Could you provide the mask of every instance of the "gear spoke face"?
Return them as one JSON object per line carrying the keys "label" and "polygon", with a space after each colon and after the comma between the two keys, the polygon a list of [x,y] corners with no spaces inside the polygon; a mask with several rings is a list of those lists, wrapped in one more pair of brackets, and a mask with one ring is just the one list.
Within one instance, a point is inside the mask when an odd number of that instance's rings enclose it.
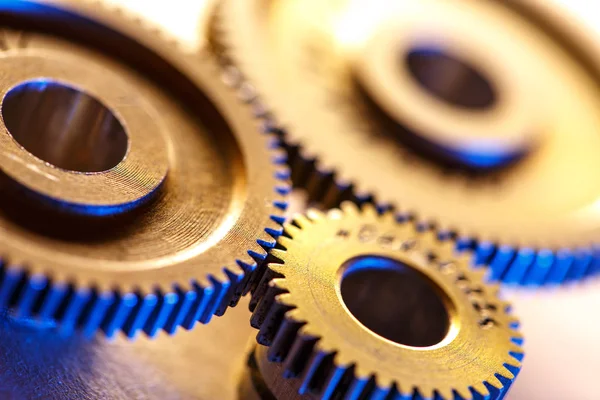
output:
{"label": "gear spoke face", "polygon": [[411,223],[399,223],[391,213],[380,215],[368,204],[362,210],[352,203],[342,203],[342,211],[335,209],[325,214],[312,211],[287,225],[273,256],[279,260],[266,268],[260,281],[253,290],[251,324],[259,330],[257,337],[258,345],[250,356],[248,374],[241,383],[242,398],[285,399],[331,398],[334,393],[341,399],[480,399],[502,399],[519,371],[523,354],[517,320],[509,312],[509,304],[497,298],[498,287],[483,282],[483,272],[470,269],[470,256],[455,254],[452,242],[440,239],[433,231],[418,229]]}
{"label": "gear spoke face", "polygon": [[460,248],[476,251],[478,263],[491,265],[493,279],[520,284],[550,284],[579,279],[598,271],[598,213],[600,159],[594,154],[600,143],[600,91],[600,59],[588,49],[587,31],[569,28],[528,1],[498,2],[431,0],[415,2],[355,1],[351,0],[323,1],[225,0],[216,14],[210,41],[229,69],[236,68],[261,96],[281,125],[277,127],[288,146],[293,184],[307,189],[311,200],[330,208],[344,200],[373,201],[459,237]]}
{"label": "gear spoke face", "polygon": [[263,134],[253,113],[254,104],[243,104],[235,87],[228,86],[207,54],[194,54],[126,13],[97,1],[61,0],[50,5],[42,1],[13,1],[0,4],[0,147],[0,184],[3,192],[0,202],[0,307],[9,307],[17,317],[54,321],[67,332],[77,327],[90,335],[100,330],[110,337],[120,330],[131,337],[142,330],[152,337],[161,328],[172,334],[179,325],[189,329],[198,321],[204,323],[236,303],[256,265],[281,231],[280,223],[287,190],[285,160],[270,133]]}

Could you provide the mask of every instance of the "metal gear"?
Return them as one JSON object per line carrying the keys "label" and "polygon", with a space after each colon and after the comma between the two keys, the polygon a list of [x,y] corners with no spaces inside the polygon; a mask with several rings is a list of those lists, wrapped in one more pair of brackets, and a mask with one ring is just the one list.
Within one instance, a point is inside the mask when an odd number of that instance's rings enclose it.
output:
{"label": "metal gear", "polygon": [[253,387],[246,398],[298,398],[391,399],[502,399],[520,369],[523,353],[517,320],[509,314],[509,305],[497,297],[498,288],[482,281],[483,272],[470,269],[468,254],[454,254],[452,241],[440,239],[432,230],[419,230],[411,223],[398,223],[391,212],[379,215],[373,206],[365,205],[362,210],[352,203],[347,202],[325,214],[312,210],[284,226],[284,232],[272,254],[278,261],[268,265],[260,282],[253,290],[251,325],[259,330],[257,338],[259,344],[250,359],[250,372],[244,388]]}
{"label": "metal gear", "polygon": [[[475,251],[477,264],[491,265],[491,279],[509,283],[535,285],[576,280],[598,272],[600,256],[597,240],[599,185],[590,175],[600,171],[600,161],[593,150],[599,146],[598,127],[600,64],[598,45],[589,32],[564,20],[558,10],[540,2],[510,1],[433,0],[395,3],[343,0],[335,1],[224,0],[215,15],[210,41],[226,65],[239,69],[280,122],[273,130],[281,133],[287,144],[294,186],[306,187],[312,200],[330,207],[346,199],[362,202],[369,200],[456,236],[459,248]],[[444,48],[436,47],[438,37],[444,37]],[[457,90],[448,84],[462,81]]]}
{"label": "metal gear", "polygon": [[207,323],[214,314],[222,315],[228,306],[235,305],[254,269],[281,232],[288,174],[284,151],[278,148],[275,136],[260,133],[261,120],[253,115],[256,104],[245,100],[235,84],[206,53],[195,54],[125,12],[99,1],[62,0],[51,2],[39,1],[0,2],[0,57],[2,111],[0,169],[3,196],[0,200],[0,307],[8,307],[16,317],[57,322],[65,333],[77,328],[90,336],[100,329],[109,337],[120,331],[131,337],[141,331],[152,337],[161,329],[172,334],[179,325],[189,330],[196,322]]}

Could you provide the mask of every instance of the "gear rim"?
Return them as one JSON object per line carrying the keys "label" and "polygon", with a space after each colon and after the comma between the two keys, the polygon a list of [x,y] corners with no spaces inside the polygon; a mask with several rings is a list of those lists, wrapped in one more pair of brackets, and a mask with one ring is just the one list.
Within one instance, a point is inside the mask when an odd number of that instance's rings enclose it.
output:
{"label": "gear rim", "polygon": [[[141,331],[152,337],[161,329],[171,334],[180,326],[190,330],[196,322],[208,323],[213,315],[222,315],[228,307],[236,304],[250,276],[275,242],[275,238],[280,234],[286,202],[288,172],[285,163],[285,156],[272,136],[268,132],[264,135],[255,127],[260,120],[250,110],[256,103],[243,105],[243,93],[223,76],[207,53],[195,54],[183,48],[180,43],[166,36],[162,32],[118,7],[97,0],[62,0],[51,4],[43,1],[17,1],[4,5],[0,10],[0,16],[18,16],[22,18],[48,18],[49,25],[64,16],[85,20],[92,29],[105,29],[124,38],[165,63],[192,82],[213,108],[222,114],[236,139],[243,141],[250,131],[265,145],[257,147],[265,158],[257,165],[264,163],[266,167],[264,174],[272,185],[268,190],[260,189],[269,204],[261,204],[265,209],[261,224],[251,229],[257,231],[252,240],[244,240],[246,249],[231,258],[226,264],[212,270],[206,257],[207,270],[181,278],[168,272],[155,280],[146,274],[136,283],[121,282],[116,277],[106,278],[105,272],[99,271],[93,278],[55,271],[47,266],[31,264],[20,256],[2,251],[2,267],[0,271],[0,304],[9,307],[17,318],[33,318],[56,322],[62,331],[68,333],[77,328],[89,337],[99,331],[110,337],[120,331],[131,338]],[[234,231],[239,231],[248,217],[247,212],[248,205],[244,204]],[[247,127],[245,132],[233,132],[240,127],[240,121],[233,119],[232,110],[237,110]]]}
{"label": "gear rim", "polygon": [[[362,210],[353,204],[344,202],[341,210],[332,210],[325,215],[313,210],[285,225],[283,235],[279,238],[278,246],[271,254],[276,260],[265,269],[261,281],[254,288],[251,302],[252,326],[260,330],[257,335],[258,351],[270,361],[263,361],[263,365],[278,364],[271,369],[283,372],[283,379],[268,377],[269,382],[278,382],[269,388],[287,393],[291,388],[280,389],[280,383],[291,377],[294,386],[301,394],[327,398],[335,393],[345,398],[395,398],[440,399],[503,398],[520,368],[523,354],[517,320],[509,314],[509,304],[497,299],[497,287],[485,286],[482,280],[483,272],[471,271],[468,264],[469,256],[463,255],[454,256],[452,243],[438,237],[430,230],[418,230],[410,223],[397,222],[392,213],[381,215],[370,205],[365,205]],[[332,275],[328,272],[312,274],[309,270],[320,271],[340,268],[338,261],[361,253],[383,255],[409,253],[414,250],[422,260],[427,252],[443,266],[454,265],[451,272],[429,272],[452,279],[456,273],[458,291],[480,288],[483,292],[481,297],[497,304],[492,314],[482,313],[483,318],[495,320],[493,327],[488,327],[480,321],[472,332],[466,327],[475,321],[468,314],[469,307],[461,309],[463,303],[469,304],[468,297],[462,297],[456,307],[460,327],[458,332],[449,332],[440,343],[424,350],[434,352],[454,346],[462,348],[461,329],[468,336],[479,329],[498,329],[503,331],[487,331],[488,339],[494,343],[495,350],[485,354],[493,359],[472,379],[473,370],[464,363],[461,368],[469,368],[470,372],[452,386],[450,377],[441,378],[439,386],[434,382],[416,383],[414,374],[406,372],[417,358],[437,371],[434,357],[422,359],[424,352],[407,353],[384,356],[389,351],[396,351],[398,344],[382,344],[368,335],[360,336],[360,341],[346,339],[343,335],[356,336],[342,316],[337,318],[334,310],[318,311],[319,306],[326,307],[318,298],[331,300],[331,295],[321,294],[323,281],[330,282]],[[368,242],[358,239],[341,242],[336,232],[347,231],[349,236],[358,235],[361,227],[372,226],[376,236]],[[367,349],[377,348],[371,357],[350,349],[363,346]],[[425,366],[417,368],[423,376],[431,376],[433,372]],[[327,260],[334,259],[329,266],[324,265],[320,252],[327,254]],[[391,249],[389,253],[377,253],[375,249]],[[331,250],[336,246],[346,247],[338,253]],[[399,360],[408,365],[403,371],[398,365]],[[462,286],[462,277],[474,287]],[[384,370],[378,363],[392,362]],[[384,237],[395,237],[389,241],[378,241]],[[249,358],[251,362],[256,353],[255,349]],[[448,354],[437,355],[447,360]],[[450,372],[454,379],[461,375]],[[450,359],[460,358],[457,352]],[[404,375],[405,380],[393,374]],[[362,248],[353,251],[352,246]],[[333,279],[339,279],[339,272]],[[444,286],[445,292],[451,286]]]}
{"label": "gear rim", "polygon": [[[264,79],[256,73],[256,66],[250,55],[263,61],[269,57],[255,57],[257,52],[268,56],[267,46],[263,41],[266,32],[254,30],[246,35],[253,38],[252,48],[243,45],[235,30],[240,26],[231,23],[236,19],[231,18],[234,1],[228,0],[219,5],[213,16],[209,39],[213,52],[219,55],[222,65],[237,72],[254,91],[263,96],[277,123],[270,128],[281,136],[288,153],[293,185],[307,190],[310,200],[328,207],[336,206],[345,200],[351,200],[359,204],[370,202],[377,204],[381,210],[392,208],[397,209],[398,205],[373,195],[370,189],[357,185],[356,180],[339,170],[318,153],[305,146],[300,136],[290,133],[295,127],[291,126],[289,113],[281,112],[280,101],[273,101],[282,97],[264,85]],[[442,226],[437,219],[418,216],[420,223],[425,223],[456,239],[458,250],[474,251],[477,264],[491,266],[490,279],[508,284],[535,286],[561,284],[579,280],[598,273],[600,269],[600,247],[589,238],[568,239],[569,244],[559,240],[523,241],[517,233],[511,237],[495,237],[472,229],[468,231],[457,226]],[[572,45],[579,42],[573,52],[577,58],[597,65],[600,61],[595,54],[587,54],[580,48],[591,47],[599,49],[589,32],[582,31],[573,23],[557,24],[556,21],[562,21],[559,11],[550,6],[527,0],[514,0],[506,3],[547,32],[548,36],[561,45]],[[251,18],[257,18],[258,11],[249,7],[244,29],[253,29]],[[415,213],[402,210],[402,218],[415,219]]]}

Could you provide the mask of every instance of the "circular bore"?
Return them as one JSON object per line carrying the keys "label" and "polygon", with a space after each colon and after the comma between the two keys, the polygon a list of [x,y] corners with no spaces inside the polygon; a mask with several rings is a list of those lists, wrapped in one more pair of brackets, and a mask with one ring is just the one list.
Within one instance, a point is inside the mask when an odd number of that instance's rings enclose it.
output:
{"label": "circular bore", "polygon": [[403,57],[403,61],[413,77],[425,90],[452,105],[472,109],[485,109],[493,106],[497,96],[496,91],[489,79],[485,77],[476,68],[444,51],[427,48],[416,48],[411,50]]}
{"label": "circular bore", "polygon": [[[224,84],[218,69],[207,54],[191,54],[175,43],[141,27],[132,17],[101,4],[67,0],[54,3],[21,1],[0,4],[0,89],[3,123],[0,127],[0,167],[4,192],[0,204],[0,258],[0,307],[7,307],[18,317],[56,321],[65,332],[79,327],[86,335],[101,330],[109,337],[121,330],[130,337],[141,331],[153,337],[160,328],[172,334],[180,326],[190,329],[198,321],[206,324],[214,314],[221,315],[229,305],[235,305],[259,259],[263,258],[279,233],[287,176],[281,153],[273,144],[274,138],[260,132],[251,105],[243,105],[234,89]],[[102,162],[95,172],[79,172],[77,162],[87,163],[89,149],[95,155],[114,153],[108,170]],[[127,138],[125,155],[122,144],[102,151],[103,135],[116,135],[121,126]],[[71,152],[63,159],[75,164],[54,165],[63,157],[51,158],[46,151]],[[46,148],[33,148],[28,135],[42,135]],[[48,121],[43,130],[35,126]]]}
{"label": "circular bore", "polygon": [[3,119],[9,134],[26,150],[38,158],[58,168],[75,172],[104,172],[116,166],[125,158],[128,147],[128,137],[122,124],[111,110],[90,94],[57,81],[37,80],[30,80],[17,85],[7,92],[1,105]]}
{"label": "circular bore", "polygon": [[[253,310],[252,325],[259,330],[256,341],[266,349],[257,348],[257,364],[263,380],[276,398],[325,398],[334,393],[343,398],[389,398],[412,397],[454,399],[456,395],[466,399],[483,397],[493,399],[502,398],[518,372],[522,355],[520,334],[516,331],[517,321],[508,314],[508,305],[497,298],[497,288],[483,282],[483,273],[470,270],[470,254],[455,255],[451,241],[440,241],[432,231],[419,231],[410,223],[398,224],[391,212],[380,217],[372,206],[360,210],[353,204],[343,203],[343,211],[333,210],[326,215],[313,211],[284,226],[284,235],[278,240],[284,250],[274,250],[273,255],[281,261],[271,265],[253,292],[251,303]],[[449,318],[447,331],[426,343],[407,345],[383,336],[364,324],[344,300],[344,276],[357,260],[362,260],[363,271],[373,270],[374,265],[398,268],[399,263],[427,280],[426,285],[435,290]],[[392,299],[383,306],[376,297],[353,300],[372,303],[371,307],[395,307]],[[421,329],[414,321],[408,321],[407,329]],[[293,391],[297,394],[293,397],[282,397]],[[434,319],[440,316],[434,313],[426,316]],[[400,285],[395,296],[402,297]]]}
{"label": "circular bore", "polygon": [[344,266],[340,287],[340,295],[343,302],[353,316],[364,326],[376,334],[399,344],[415,347],[429,347],[441,342],[448,332],[450,325],[450,317],[444,303],[449,301],[441,297],[442,290],[424,275],[409,266],[390,258],[372,256],[368,255],[347,261]]}
{"label": "circular bore", "polygon": [[[169,143],[166,137],[164,122],[154,105],[149,104],[138,87],[113,68],[107,68],[98,60],[84,58],[80,50],[66,55],[58,51],[49,51],[42,45],[36,49],[35,39],[27,42],[27,48],[6,50],[8,56],[0,60],[0,67],[4,72],[0,81],[3,123],[0,127],[0,143],[4,150],[0,155],[0,169],[31,198],[72,213],[92,215],[110,215],[129,211],[154,197],[167,176],[169,168]],[[94,137],[103,132],[102,127],[94,131],[93,126],[108,122],[127,131],[120,134],[121,143],[109,143],[120,158],[111,160],[112,167],[102,171],[79,171],[53,164],[52,160],[63,157],[65,165],[81,163],[91,151],[97,155],[97,148],[92,149]],[[116,118],[106,120],[96,119],[100,114],[87,114],[87,107],[99,109],[108,107]],[[73,96],[73,91],[85,94],[66,104],[54,96]],[[36,131],[43,130],[47,142],[36,139]],[[42,150],[45,155],[54,154],[50,160],[40,157]],[[37,154],[31,151],[34,142],[38,146]],[[24,92],[18,88],[28,88]]]}
{"label": "circular bore", "polygon": [[[509,61],[515,54],[515,45],[503,45],[493,54],[488,51],[492,43],[503,43],[502,32],[495,30],[474,38],[464,39],[474,35],[473,27],[466,25],[460,14],[455,18],[447,18],[441,8],[439,13],[423,14],[422,9],[418,6],[383,22],[360,46],[354,64],[358,82],[368,100],[389,117],[399,128],[389,127],[390,131],[397,131],[414,148],[450,163],[469,168],[489,168],[501,166],[530,152],[540,139],[541,129],[537,114],[537,96],[531,92],[531,86],[526,84],[529,76],[512,71],[519,68],[519,60]],[[442,88],[424,90],[423,83],[415,79],[415,64],[398,63],[396,59],[414,54],[415,49],[428,49],[430,67],[436,60],[438,65],[428,74],[442,81],[436,85],[461,84],[458,74],[470,76],[485,87],[487,80],[473,78],[474,71],[486,71],[497,92],[492,105],[488,99],[486,107],[468,107],[456,104],[441,95]],[[471,85],[453,89],[465,97],[480,97],[480,89]],[[421,74],[428,73],[420,68]],[[446,54],[444,59],[438,54]]]}
{"label": "circular bore", "polygon": [[[594,178],[595,171],[600,171],[600,159],[594,154],[600,143],[597,132],[600,125],[599,54],[589,32],[563,22],[557,13],[544,13],[530,2],[439,1],[401,2],[390,8],[386,2],[364,2],[250,1],[227,0],[222,5],[213,35],[214,48],[229,62],[236,66],[256,89],[276,117],[289,151],[293,185],[307,189],[311,201],[318,201],[328,208],[345,199],[372,200],[456,235],[461,246],[477,251],[477,263],[491,265],[492,278],[510,283],[535,285],[577,280],[597,272],[595,237],[598,232],[600,180]],[[398,61],[398,54],[422,48],[440,49],[484,74],[496,88],[497,98],[493,106],[484,110],[465,110],[448,104],[427,92]],[[476,153],[506,147],[527,152],[502,169],[469,169],[447,162],[451,147],[470,149],[474,139]],[[405,121],[413,120],[421,135],[402,133],[393,114],[407,111]],[[359,57],[360,49],[389,58],[389,62],[369,62],[369,57]],[[455,133],[444,129],[460,127],[462,142],[453,139],[438,145]],[[383,86],[380,76],[391,76],[382,90],[368,89],[366,85]],[[397,95],[408,105],[401,110],[393,105]],[[411,15],[423,24],[407,21]],[[432,140],[421,140],[436,131]]]}

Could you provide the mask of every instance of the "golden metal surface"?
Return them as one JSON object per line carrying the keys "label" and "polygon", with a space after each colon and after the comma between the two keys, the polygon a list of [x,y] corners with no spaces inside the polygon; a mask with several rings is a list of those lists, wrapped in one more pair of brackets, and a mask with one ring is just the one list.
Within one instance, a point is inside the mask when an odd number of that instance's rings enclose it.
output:
{"label": "golden metal surface", "polygon": [[[439,1],[400,2],[392,6],[387,2],[340,1],[330,2],[311,1],[224,0],[212,38],[215,47],[246,76],[280,120],[291,149],[294,184],[308,187],[313,197],[330,205],[350,196],[349,187],[362,197],[372,193],[379,202],[391,204],[462,236],[508,245],[555,249],[590,245],[597,235],[599,186],[593,176],[600,166],[594,150],[600,143],[596,134],[599,124],[598,61],[581,43],[582,29],[567,29],[554,15],[530,12],[535,2]],[[455,57],[472,63],[498,88],[498,104],[486,110],[451,106],[412,82],[408,88],[399,53],[384,51],[390,47],[433,46],[443,38]],[[491,171],[446,163],[456,149],[475,148],[474,155],[489,156],[490,142],[515,161],[508,167]],[[363,48],[374,55],[389,54],[384,61],[356,55]],[[414,15],[423,23],[419,29],[406,21]],[[374,80],[373,62],[384,62]],[[406,113],[390,103],[398,101],[408,107]],[[388,58],[398,53],[398,63]],[[448,137],[460,131],[459,139]]]}
{"label": "golden metal surface", "polygon": [[[283,202],[286,168],[273,162],[282,156],[268,133],[264,135],[250,105],[243,105],[234,89],[227,87],[209,55],[187,53],[174,41],[144,25],[130,15],[95,1],[67,0],[9,9],[0,14],[3,39],[0,86],[3,97],[2,153],[0,167],[5,176],[0,211],[0,250],[6,277],[25,271],[25,278],[34,277],[36,284],[8,288],[3,277],[2,300],[11,302],[23,315],[47,312],[90,326],[109,322],[109,330],[130,323],[139,327],[159,321],[157,314],[136,315],[147,306],[161,307],[163,295],[175,306],[168,318],[177,325],[184,322],[180,317],[195,319],[193,306],[180,309],[191,291],[208,306],[200,317],[207,323],[213,312],[220,313],[239,296],[246,275],[265,252],[263,247],[275,242],[270,234],[278,231],[279,203]],[[98,164],[92,159],[96,149],[120,147],[119,129],[126,131],[127,151],[120,161],[108,150]],[[56,303],[53,311],[44,308],[57,286],[76,288],[62,298],[63,312]],[[67,307],[81,289],[92,291],[91,300],[75,310]],[[85,140],[71,124],[87,127],[96,135]],[[98,314],[96,319],[78,318],[87,308]],[[137,302],[121,299],[120,295],[137,297]],[[45,7],[39,12],[27,12],[28,7]],[[53,153],[38,144],[53,144]],[[106,159],[116,165],[106,170]],[[19,31],[10,37],[8,28]]]}
{"label": "golden metal surface", "polygon": [[282,261],[271,264],[253,291],[251,306],[254,310],[251,322],[259,331],[257,341],[269,347],[268,351],[258,346],[257,365],[263,376],[273,373],[262,358],[282,364],[287,377],[298,377],[284,385],[275,377],[264,378],[275,398],[289,398],[290,384],[298,392],[316,397],[335,392],[347,396],[373,396],[394,393],[409,396],[419,393],[424,398],[434,398],[435,393],[445,399],[451,399],[457,393],[464,398],[473,398],[472,390],[490,398],[501,398],[509,380],[513,379],[521,364],[521,337],[516,328],[517,321],[507,312],[509,305],[497,297],[498,288],[482,283],[483,272],[470,269],[470,255],[454,255],[452,241],[437,239],[433,231],[419,231],[410,223],[397,223],[391,212],[380,216],[370,205],[361,210],[351,203],[343,203],[343,211],[332,209],[326,215],[313,210],[285,225],[285,234],[278,240],[281,248],[273,251],[273,256]]}

